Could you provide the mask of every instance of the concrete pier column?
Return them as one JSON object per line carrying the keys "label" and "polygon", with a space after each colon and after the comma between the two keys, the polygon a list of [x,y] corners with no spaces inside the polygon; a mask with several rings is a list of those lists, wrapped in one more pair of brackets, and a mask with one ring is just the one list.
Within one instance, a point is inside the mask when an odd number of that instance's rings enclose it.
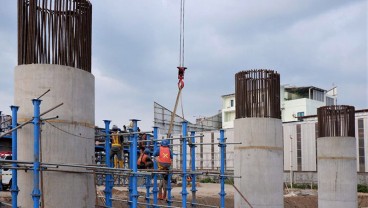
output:
{"label": "concrete pier column", "polygon": [[354,208],[358,207],[357,200],[357,174],[356,151],[356,140],[354,136],[355,121],[354,116],[354,107],[348,106],[326,106],[318,109],[318,117],[319,137],[317,140],[318,176],[318,207],[323,208]]}
{"label": "concrete pier column", "polygon": [[33,128],[29,124],[18,131],[18,160],[25,161],[31,161],[35,158],[39,157],[41,164],[40,174],[35,176],[37,180],[32,180],[34,174],[32,170],[18,172],[19,200],[19,206],[23,208],[33,207],[33,202],[31,197],[33,186],[40,190],[40,200],[38,204],[38,190],[34,207],[57,208],[86,208],[95,207],[96,195],[95,189],[94,176],[92,172],[83,168],[60,166],[50,166],[46,169],[42,168],[42,163],[67,164],[79,164],[90,165],[94,164],[95,129],[95,90],[94,77],[91,71],[92,5],[89,0],[18,0],[18,65],[15,69],[14,82],[14,103],[20,107],[18,114],[18,123],[22,123],[32,118],[33,114],[33,108],[31,100],[43,95],[47,90],[51,90],[41,98],[40,112],[42,113],[63,102],[62,106],[41,117],[41,122],[39,135],[40,147],[39,155],[34,155],[34,147]]}
{"label": "concrete pier column", "polygon": [[[18,122],[21,123],[33,117],[33,107],[31,99],[37,97],[50,88],[49,93],[42,97],[41,109],[41,113],[61,103],[65,104],[41,118],[47,118],[59,115],[58,119],[49,120],[43,123],[41,127],[41,134],[40,162],[53,163],[94,164],[94,137],[95,133],[94,126],[94,77],[91,73],[75,68],[64,66],[40,64],[17,66],[15,70],[15,98],[14,103],[21,107],[18,114]],[[57,172],[49,170],[43,171],[40,176],[41,202],[46,207],[94,207],[95,203],[95,187],[93,174],[84,174],[72,171],[79,171],[86,172],[85,168],[70,168],[61,166],[55,170],[62,170],[65,172]],[[25,161],[33,161],[33,125],[27,125],[18,131],[18,160]],[[33,185],[33,171],[18,171],[19,183],[19,205],[22,207],[32,207],[33,204],[31,196]]]}
{"label": "concrete pier column", "polygon": [[234,161],[234,175],[242,177],[234,179],[235,185],[239,191],[234,193],[234,208],[250,207],[244,199],[245,198],[255,208],[271,207],[278,208],[284,207],[283,192],[283,150],[282,127],[282,122],[280,118],[279,97],[280,90],[279,79],[279,74],[270,70],[254,70],[240,72],[236,74],[236,119],[234,122],[234,136],[235,142],[242,142],[242,144],[235,146],[235,157],[238,161]]}

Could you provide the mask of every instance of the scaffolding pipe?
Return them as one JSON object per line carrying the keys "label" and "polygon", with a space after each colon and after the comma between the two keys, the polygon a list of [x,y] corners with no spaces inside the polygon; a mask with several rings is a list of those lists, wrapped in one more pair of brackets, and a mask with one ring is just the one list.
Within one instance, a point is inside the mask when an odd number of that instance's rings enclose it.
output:
{"label": "scaffolding pipe", "polygon": [[[195,142],[195,133],[193,130],[191,133],[191,141],[189,145],[190,146],[191,156],[191,168],[192,172],[195,172],[196,162],[195,155],[195,151],[196,145],[194,144]],[[197,192],[196,185],[196,174],[191,174],[192,181],[191,179],[192,187],[191,191],[192,193],[192,201],[191,206],[194,207],[195,207],[196,199],[196,190]]]}
{"label": "scaffolding pipe", "polygon": [[186,171],[187,167],[187,138],[186,140],[187,132],[187,124],[189,124],[185,121],[183,122],[182,123],[182,137],[183,135],[182,144],[182,167],[183,171],[182,178],[182,193],[181,191],[182,197],[182,207],[186,207],[187,201],[187,193],[188,195],[187,188],[187,175]]}
{"label": "scaffolding pipe", "polygon": [[172,174],[168,173],[168,177],[167,188],[168,195],[167,196],[167,202],[168,206],[171,206],[172,205],[171,198],[172,200],[171,192],[172,188],[171,184]]}
{"label": "scaffolding pipe", "polygon": [[[158,190],[157,177],[157,173],[154,173],[153,178],[154,176],[153,187],[153,198],[154,208],[158,207],[156,206],[158,202]],[[154,145],[154,149],[155,151],[158,147],[157,143],[158,133],[158,127],[153,127],[154,129],[154,139],[153,141]],[[156,160],[154,160],[154,171],[158,171],[158,165]]]}
{"label": "scaffolding pipe", "polygon": [[[137,133],[135,133],[133,137],[132,154],[132,167],[133,171],[132,182],[132,188],[133,188],[131,196],[132,198],[132,202],[133,202],[131,207],[133,208],[137,208],[138,197],[137,184],[137,147],[138,141],[137,143],[138,138],[138,134]],[[137,132],[138,127],[136,123],[140,120],[134,119],[130,120],[133,122],[133,131],[136,132]]]}
{"label": "scaffolding pipe", "polygon": [[41,100],[35,99],[33,99],[32,102],[34,106],[34,115],[33,119],[34,129],[34,156],[33,175],[34,185],[32,193],[33,205],[34,208],[38,208],[40,204],[40,199],[41,193],[39,185],[40,180],[39,176],[40,166],[39,156],[40,150],[40,108]]}
{"label": "scaffolding pipe", "polygon": [[[110,158],[110,136],[108,135],[110,130],[109,126],[111,121],[109,120],[104,120],[106,137],[105,138],[105,160],[107,167],[111,168],[112,166]],[[107,174],[105,177],[105,188],[104,193],[105,191],[106,206],[111,207],[112,207],[112,203],[111,199],[112,195],[112,186],[111,182],[113,182],[111,174]]]}
{"label": "scaffolding pipe", "polygon": [[221,208],[225,208],[225,194],[226,196],[225,189],[225,181],[226,177],[224,176],[225,172],[225,151],[226,145],[224,135],[224,131],[222,128],[220,131],[220,141],[219,145],[220,149],[220,170],[220,179],[221,189],[219,194],[221,199],[220,200],[220,206]]}
{"label": "scaffolding pipe", "polygon": [[[11,186],[12,204],[12,208],[16,208],[18,207],[17,202],[17,198],[19,190],[18,188],[17,171],[17,163],[13,162],[12,165],[12,182]],[[12,132],[12,160],[15,161],[17,160],[17,130],[16,130]],[[17,112],[19,108],[18,106],[11,106],[12,116],[12,129],[16,128],[17,126]]]}
{"label": "scaffolding pipe", "polygon": [[[24,126],[28,124],[33,122],[34,118],[28,120],[22,124],[17,126],[17,127],[10,129],[12,130],[7,131],[4,133],[0,135],[0,138],[10,133],[11,133],[16,130],[23,127]],[[53,107],[48,110],[44,112],[39,115],[40,117],[59,107],[64,104],[62,103],[58,104],[57,106]]]}
{"label": "scaffolding pipe", "polygon": [[[133,143],[132,141],[134,136],[132,135],[134,134],[130,134],[129,137],[129,162],[128,160],[129,164],[129,169],[131,169],[132,171],[133,163],[132,155],[133,153],[132,151],[133,147]],[[129,201],[132,201],[132,175],[129,176],[128,187],[129,197]],[[133,129],[131,128],[129,128],[128,132],[133,132]],[[129,205],[131,205],[130,202],[129,203],[128,201]]]}
{"label": "scaffolding pipe", "polygon": [[[130,135],[139,134],[152,133],[152,131],[138,132],[139,131],[134,132],[136,131],[131,131],[127,132],[124,133],[122,132],[115,134],[108,134],[110,133],[106,134],[101,134],[95,135],[95,137],[110,136],[114,135],[123,136]],[[142,141],[141,139],[140,141]]]}
{"label": "scaffolding pipe", "polygon": [[[173,138],[169,138],[157,139],[157,141],[170,140],[180,140],[184,138],[182,137],[177,137]],[[186,137],[187,139],[190,138],[196,138],[205,137],[202,135],[199,135],[195,136],[190,136]],[[141,142],[152,141],[148,139],[144,140],[138,140]]]}
{"label": "scaffolding pipe", "polygon": [[[150,188],[151,178],[150,176],[146,176],[146,195],[145,200],[146,198],[146,203],[149,204],[150,204]],[[149,208],[149,207],[148,205],[145,207]]]}
{"label": "scaffolding pipe", "polygon": [[[146,176],[146,203],[149,204],[150,204],[150,192],[151,180],[151,176]],[[147,134],[147,140],[150,140],[150,134]],[[149,142],[146,142],[146,148],[148,148]],[[147,205],[146,204],[146,208],[148,208],[151,206]]]}

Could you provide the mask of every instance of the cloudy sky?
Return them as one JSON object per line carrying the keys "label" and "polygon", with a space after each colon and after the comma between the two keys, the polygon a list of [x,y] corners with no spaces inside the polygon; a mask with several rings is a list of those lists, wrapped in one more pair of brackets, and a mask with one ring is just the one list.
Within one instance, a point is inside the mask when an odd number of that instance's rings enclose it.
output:
{"label": "cloudy sky", "polygon": [[[250,69],[272,69],[280,72],[282,84],[301,86],[311,85],[328,90],[334,86],[338,86],[338,104],[354,105],[357,109],[368,108],[368,58],[367,33],[368,27],[367,18],[368,0],[239,0],[186,0],[185,15],[185,64],[188,68],[185,77],[185,87],[183,91],[184,116],[191,121],[200,116],[211,116],[221,109],[221,95],[234,92],[234,74],[239,71]],[[142,129],[149,129],[153,123],[153,101],[173,109],[177,91],[177,69],[179,54],[179,34],[180,0],[91,0],[93,7],[93,37],[92,72],[95,76],[96,86],[96,125],[103,126],[103,119],[112,119],[112,124],[125,125],[130,118],[142,119],[141,125]],[[17,62],[17,19],[16,0],[1,0],[0,15],[0,111],[10,114],[9,106],[13,103],[13,72]]]}

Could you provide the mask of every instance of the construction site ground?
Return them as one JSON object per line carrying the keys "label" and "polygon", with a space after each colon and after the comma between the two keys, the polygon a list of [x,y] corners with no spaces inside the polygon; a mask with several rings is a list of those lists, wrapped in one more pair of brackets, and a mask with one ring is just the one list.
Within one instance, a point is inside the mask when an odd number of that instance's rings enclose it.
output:
{"label": "construction site ground", "polygon": [[[316,208],[318,203],[317,194],[317,190],[305,189],[295,189],[291,190],[285,190],[284,201],[284,208]],[[220,196],[219,198],[220,185],[212,183],[198,183],[197,190],[197,203],[216,206],[220,206]],[[113,202],[113,207],[128,207],[127,202],[119,201],[117,200],[127,200],[127,187],[114,187],[113,192],[113,198],[118,199]],[[182,199],[181,195],[182,187],[174,184],[173,183],[172,195],[174,201],[179,201],[172,204],[173,207],[181,207]],[[225,187],[226,193],[226,207],[234,207],[234,190],[233,186],[227,184]],[[358,193],[358,208],[368,208],[368,193]],[[0,201],[4,202],[11,203],[11,191],[0,191]],[[103,196],[104,186],[97,186],[98,196]],[[187,187],[188,194],[187,201],[191,203],[191,187]],[[99,197],[95,200],[97,200],[99,205],[103,205],[104,203],[103,197]],[[145,188],[140,186],[139,191],[139,195],[145,195]],[[158,202],[163,205],[168,204],[162,200]],[[139,202],[143,202],[146,200],[142,197],[143,198],[139,198]],[[0,207],[12,207],[10,206],[0,205]],[[137,207],[147,207],[144,205],[140,205]],[[105,207],[103,206],[95,206],[98,207]],[[187,207],[190,207],[189,203]]]}

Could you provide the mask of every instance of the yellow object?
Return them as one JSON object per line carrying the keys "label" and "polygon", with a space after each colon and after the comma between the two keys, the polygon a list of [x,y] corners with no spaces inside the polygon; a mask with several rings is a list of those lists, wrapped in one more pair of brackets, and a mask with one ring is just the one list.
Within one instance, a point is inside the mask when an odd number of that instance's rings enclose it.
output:
{"label": "yellow object", "polygon": [[121,144],[119,142],[119,137],[118,133],[113,133],[112,136],[112,146],[115,147],[121,147]]}
{"label": "yellow object", "polygon": [[119,160],[115,154],[114,159],[114,168],[123,168],[124,166],[124,161],[123,160]]}

